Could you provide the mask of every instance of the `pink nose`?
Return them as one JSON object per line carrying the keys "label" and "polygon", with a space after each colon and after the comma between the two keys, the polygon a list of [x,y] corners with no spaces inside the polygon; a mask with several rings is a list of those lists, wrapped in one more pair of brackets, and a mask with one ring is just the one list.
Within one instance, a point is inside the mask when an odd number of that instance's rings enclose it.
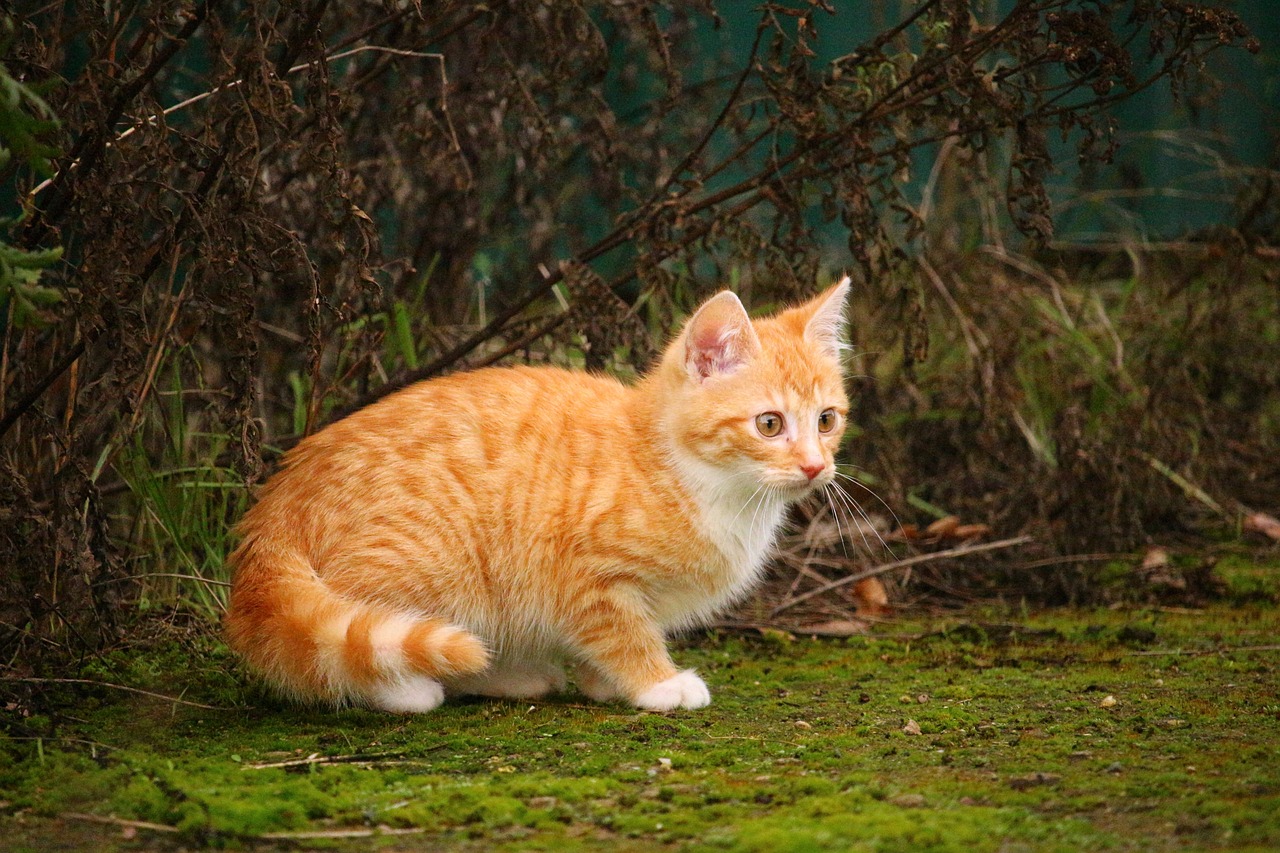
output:
{"label": "pink nose", "polygon": [[825,462],[819,461],[808,461],[800,464],[800,470],[807,476],[809,480],[813,480],[825,471],[826,466]]}

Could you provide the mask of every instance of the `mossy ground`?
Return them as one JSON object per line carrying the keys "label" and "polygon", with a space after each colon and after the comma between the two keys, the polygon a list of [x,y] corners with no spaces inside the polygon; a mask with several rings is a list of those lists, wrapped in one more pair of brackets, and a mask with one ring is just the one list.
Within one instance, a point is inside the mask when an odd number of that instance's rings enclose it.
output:
{"label": "mossy ground", "polygon": [[[713,690],[714,705],[701,711],[657,714],[589,703],[572,694],[534,703],[462,701],[420,718],[359,711],[300,710],[275,701],[241,681],[225,648],[207,636],[167,642],[91,666],[85,676],[231,709],[209,710],[111,689],[74,686],[77,701],[56,719],[26,719],[0,753],[0,846],[14,850],[179,848],[203,845],[248,848],[533,850],[699,848],[734,850],[1152,850],[1280,848],[1280,606],[1253,594],[1200,610],[1125,609],[1015,613],[993,610],[892,623],[870,636],[841,640],[711,634],[683,642],[677,659],[699,668]],[[1272,585],[1280,568],[1230,567],[1241,582]],[[85,821],[84,814],[165,825],[169,830]],[[338,839],[338,830],[376,831],[379,826],[414,833]]]}

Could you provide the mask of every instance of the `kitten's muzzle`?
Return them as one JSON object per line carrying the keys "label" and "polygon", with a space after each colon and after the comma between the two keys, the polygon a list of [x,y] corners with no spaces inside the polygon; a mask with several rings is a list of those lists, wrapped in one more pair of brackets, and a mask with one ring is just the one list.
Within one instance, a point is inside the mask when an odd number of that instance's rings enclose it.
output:
{"label": "kitten's muzzle", "polygon": [[799,466],[800,470],[807,478],[811,482],[823,474],[827,468],[825,461],[819,460],[801,462]]}

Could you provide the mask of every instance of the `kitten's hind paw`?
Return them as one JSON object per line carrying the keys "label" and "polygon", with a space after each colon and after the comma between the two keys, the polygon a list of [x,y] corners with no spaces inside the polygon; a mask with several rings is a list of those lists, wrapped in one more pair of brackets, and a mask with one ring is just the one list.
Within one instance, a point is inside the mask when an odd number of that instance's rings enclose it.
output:
{"label": "kitten's hind paw", "polygon": [[423,713],[433,710],[443,702],[445,695],[443,686],[436,680],[423,676],[411,676],[400,681],[379,686],[369,693],[368,704],[372,707],[395,713]]}
{"label": "kitten's hind paw", "polygon": [[634,704],[641,709],[657,711],[664,711],[680,708],[696,709],[709,705],[711,701],[709,690],[693,670],[685,670],[674,676],[652,686],[641,693],[635,699]]}

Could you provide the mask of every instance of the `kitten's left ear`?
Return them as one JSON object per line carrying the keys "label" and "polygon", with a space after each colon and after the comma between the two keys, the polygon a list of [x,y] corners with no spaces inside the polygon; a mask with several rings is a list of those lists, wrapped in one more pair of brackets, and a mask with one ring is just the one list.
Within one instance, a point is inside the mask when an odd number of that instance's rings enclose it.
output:
{"label": "kitten's left ear", "polygon": [[847,275],[841,281],[813,300],[808,306],[812,312],[805,328],[805,338],[816,343],[832,357],[837,359],[848,346],[845,339],[847,324],[845,314],[847,299],[850,288],[850,279]]}

